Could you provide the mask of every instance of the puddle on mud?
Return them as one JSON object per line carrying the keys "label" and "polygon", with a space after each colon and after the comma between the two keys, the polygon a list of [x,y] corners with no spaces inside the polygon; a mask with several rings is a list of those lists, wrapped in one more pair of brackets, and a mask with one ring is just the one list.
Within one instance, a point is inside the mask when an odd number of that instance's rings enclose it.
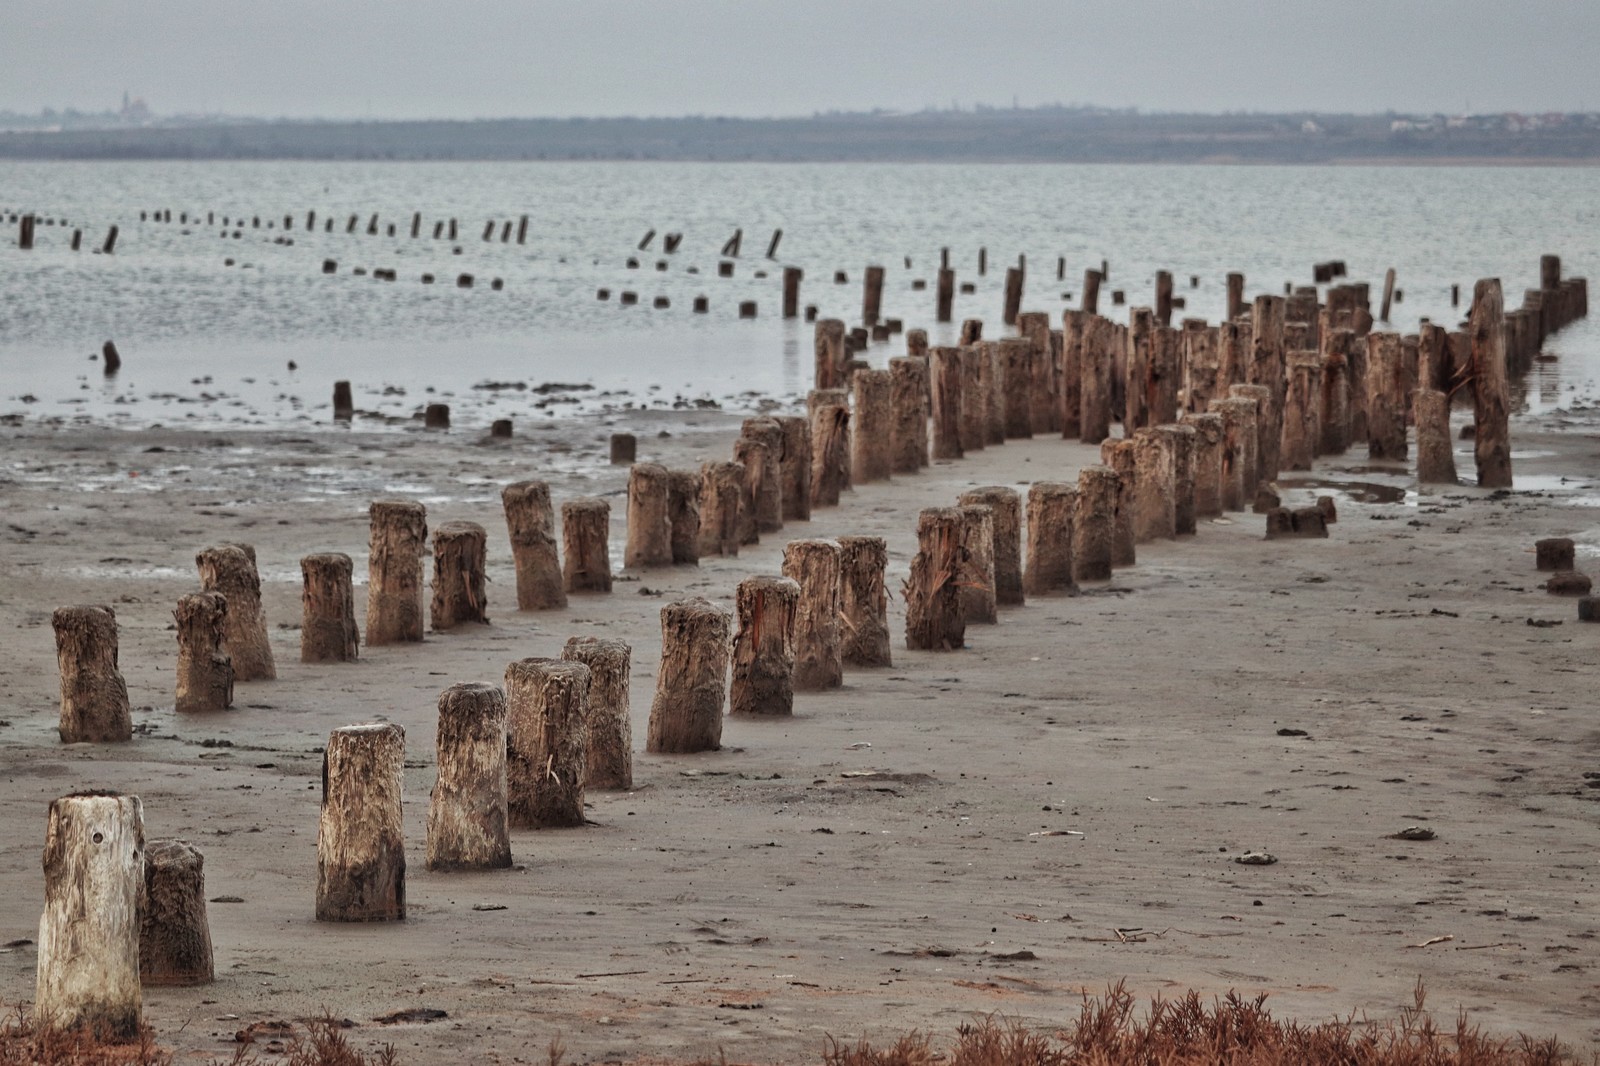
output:
{"label": "puddle on mud", "polygon": [[1281,478],[1278,482],[1279,487],[1286,490],[1297,489],[1312,490],[1318,494],[1334,496],[1336,500],[1367,504],[1401,504],[1416,506],[1418,499],[1417,493],[1404,487],[1372,482],[1340,481],[1317,478]]}

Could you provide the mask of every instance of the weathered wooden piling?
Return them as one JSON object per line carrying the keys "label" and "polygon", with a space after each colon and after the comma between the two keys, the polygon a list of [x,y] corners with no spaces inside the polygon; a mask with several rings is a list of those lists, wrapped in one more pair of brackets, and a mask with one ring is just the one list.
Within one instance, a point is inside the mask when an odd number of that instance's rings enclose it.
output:
{"label": "weathered wooden piling", "polygon": [[398,921],[406,919],[405,858],[402,809],[405,733],[402,727],[389,722],[340,727],[331,732],[324,751],[318,841],[318,879],[315,914],[317,921],[342,922]]}
{"label": "weathered wooden piling", "polygon": [[732,647],[732,675],[729,690],[729,714],[738,717],[771,717],[792,715],[794,687],[796,618],[801,593],[799,584],[787,577],[754,576],[739,583],[735,596],[738,625]]}
{"label": "weathered wooden piling", "polygon": [[1155,277],[1155,306],[1154,311],[1156,322],[1162,326],[1171,326],[1173,294],[1173,278],[1171,272],[1164,270],[1157,270]]}
{"label": "weathered wooden piling", "polygon": [[1337,455],[1345,453],[1350,443],[1350,392],[1349,351],[1354,341],[1354,334],[1349,329],[1324,329],[1323,334],[1322,378],[1320,402],[1321,423],[1318,454]]}
{"label": "weathered wooden piling", "polygon": [[225,617],[228,605],[225,597],[219,592],[203,592],[181,596],[174,613],[178,646],[175,710],[182,714],[225,710],[232,705],[234,675],[231,660],[225,648]]}
{"label": "weathered wooden piling", "polygon": [[483,526],[473,522],[454,521],[441,524],[433,533],[434,560],[430,609],[430,625],[436,631],[444,631],[466,623],[487,624],[486,599],[486,557],[487,533]]}
{"label": "weathered wooden piling", "polygon": [[224,544],[206,548],[195,556],[203,591],[220,592],[227,600],[225,643],[233,665],[235,681],[272,679],[277,676],[261,600],[260,582],[253,549],[243,545]]}
{"label": "weathered wooden piling", "polygon": [[1545,538],[1536,541],[1535,547],[1536,561],[1536,570],[1542,572],[1568,571],[1575,569],[1575,542],[1570,538]]}
{"label": "weathered wooden piling", "polygon": [[1366,407],[1369,459],[1399,461],[1407,458],[1406,422],[1406,377],[1402,341],[1398,333],[1372,333],[1367,339]]}
{"label": "weathered wooden piling", "polygon": [[986,445],[1002,445],[1006,442],[1007,419],[1006,365],[1007,353],[1004,347],[997,341],[980,341],[977,345],[980,355],[978,366],[980,388],[984,397],[984,441]]}
{"label": "weathered wooden piling", "polygon": [[1158,427],[1148,427],[1135,431],[1133,438],[1136,470],[1134,492],[1134,528],[1136,542],[1141,543],[1176,537],[1175,457],[1170,439],[1158,431]]}
{"label": "weathered wooden piling", "polygon": [[1153,310],[1143,307],[1131,309],[1125,350],[1124,403],[1122,418],[1125,435],[1130,435],[1138,429],[1151,425],[1150,400],[1150,379],[1154,345],[1155,324]]}
{"label": "weathered wooden piling", "polygon": [[548,484],[544,481],[530,480],[510,484],[502,490],[502,504],[507,524],[515,571],[518,609],[523,611],[565,608],[567,602],[555,536],[554,512]]}
{"label": "weathered wooden piling", "polygon": [[978,343],[982,339],[983,323],[981,319],[969,318],[963,320],[958,333],[958,346],[963,347]]}
{"label": "weathered wooden piling", "polygon": [[440,403],[428,403],[424,411],[424,425],[426,429],[439,430],[448,430],[450,425],[450,410],[448,404]]}
{"label": "weathered wooden piling", "polygon": [[784,450],[784,431],[779,423],[768,417],[746,418],[741,426],[741,441],[755,441],[762,445],[759,453],[741,444],[735,445],[735,459],[746,464],[748,470],[757,470],[749,481],[755,508],[756,529],[758,533],[775,532],[782,529],[784,519],[782,461]]}
{"label": "weathered wooden piling", "polygon": [[851,380],[855,424],[852,436],[852,484],[858,484],[889,479],[893,466],[893,434],[895,422],[892,400],[892,378],[890,370],[863,370],[854,374]]}
{"label": "weathered wooden piling", "polygon": [[813,459],[811,419],[804,415],[775,416],[782,433],[780,467],[782,514],[784,520],[809,521],[811,505],[811,484]]}
{"label": "weathered wooden piling", "polygon": [[505,677],[507,716],[507,808],[510,827],[526,829],[572,828],[584,826],[584,786],[587,778],[589,667],[581,662],[535,657],[509,663]]}
{"label": "weathered wooden piling", "polygon": [[988,387],[991,375],[988,357],[982,344],[960,348],[960,405],[958,425],[958,440],[963,453],[979,450],[985,448],[988,435],[987,426],[990,397]]}
{"label": "weathered wooden piling", "polygon": [[698,554],[702,557],[716,555],[734,557],[738,556],[741,538],[740,511],[746,473],[743,463],[711,461],[702,465],[700,478],[701,484]]}
{"label": "weathered wooden piling", "polygon": [[1322,357],[1314,349],[1289,352],[1287,365],[1283,434],[1280,447],[1281,460],[1284,470],[1310,470],[1317,452],[1321,434],[1320,404],[1322,387]]}
{"label": "weathered wooden piling", "polygon": [[865,269],[863,279],[863,302],[862,321],[869,327],[877,324],[881,314],[882,293],[885,276],[885,267],[868,265]]}
{"label": "weathered wooden piling", "polygon": [[824,319],[816,322],[814,336],[814,360],[815,374],[814,387],[818,389],[840,388],[844,385],[843,370],[846,357],[844,347],[846,324],[840,319]]}
{"label": "weathered wooden piling", "polygon": [[795,655],[794,685],[797,691],[818,691],[838,687],[842,682],[842,645],[840,619],[841,597],[841,548],[837,541],[813,538],[788,542],[784,549],[783,575],[797,582],[800,590],[795,626]]}
{"label": "weathered wooden piling", "polygon": [[1032,376],[1033,344],[1025,337],[1009,337],[998,341],[1003,367],[1001,385],[1004,397],[1005,435],[1007,439],[1028,439],[1033,435],[1031,388]]}
{"label": "weathered wooden piling", "polygon": [[183,987],[210,984],[214,979],[214,963],[204,887],[204,858],[200,850],[182,840],[164,839],[147,842],[140,905],[138,968],[141,986]]}
{"label": "weathered wooden piling", "polygon": [[927,331],[923,329],[912,329],[906,332],[906,352],[908,356],[921,358],[925,360],[928,356],[929,351]]}
{"label": "weathered wooden piling", "polygon": [[1220,383],[1217,345],[1218,331],[1202,319],[1186,318],[1182,323],[1180,338],[1180,356],[1182,380],[1179,403],[1180,412],[1202,413],[1208,410],[1211,399],[1220,395],[1224,390]]}
{"label": "weathered wooden piling", "polygon": [[1257,454],[1258,478],[1262,481],[1275,481],[1281,468],[1280,460],[1283,425],[1283,402],[1286,386],[1285,340],[1286,304],[1282,297],[1262,295],[1255,299],[1251,314],[1250,361],[1245,380],[1268,389],[1258,414],[1259,444]]}
{"label": "weathered wooden piling", "polygon": [[514,427],[512,419],[497,419],[492,422],[489,435],[491,440],[508,440],[513,437]]}
{"label": "weathered wooden piling", "polygon": [[672,562],[676,565],[698,565],[700,556],[699,548],[701,519],[700,502],[703,487],[700,472],[692,469],[675,469],[669,471],[669,513]]}
{"label": "weathered wooden piling", "polygon": [[889,666],[892,662],[887,615],[887,595],[885,581],[887,547],[884,538],[868,536],[846,536],[838,538],[840,549],[840,610],[842,645],[841,660],[844,665],[863,667]]}
{"label": "weathered wooden piling", "polygon": [[1079,355],[1079,440],[1086,444],[1099,444],[1108,437],[1113,408],[1112,376],[1114,371],[1114,349],[1119,340],[1116,325],[1094,314],[1084,325],[1082,342]]}
{"label": "weathered wooden piling", "polygon": [[957,501],[962,506],[985,506],[991,509],[993,572],[993,597],[996,606],[1014,606],[1024,603],[1023,553],[1022,548],[1022,500],[1015,490],[1001,486],[986,486],[962,492]]}
{"label": "weathered wooden piling", "polygon": [[959,583],[964,618],[967,624],[995,624],[999,620],[995,593],[994,540],[994,517],[992,508],[986,505],[958,505],[956,510],[960,516],[962,544],[967,557],[968,567],[965,578]]}
{"label": "weathered wooden piling", "polygon": [[635,435],[630,433],[612,433],[609,440],[609,460],[611,465],[631,465],[637,460],[637,441]]}
{"label": "weathered wooden piling", "polygon": [[1175,535],[1193,535],[1196,531],[1195,481],[1194,466],[1197,432],[1192,425],[1168,423],[1154,428],[1162,438],[1171,456],[1173,476],[1172,509]]}
{"label": "weathered wooden piling", "polygon": [[[1107,465],[1088,465],[1080,468],[1071,523],[1071,579],[1076,582],[1110,580],[1112,576],[1119,484],[1118,474]],[[1037,531],[1031,509],[1032,493],[1037,484],[1030,488],[1030,547],[1036,532],[1049,541],[1059,533],[1048,524],[1052,519],[1048,512],[1051,501],[1041,500],[1040,509],[1046,513],[1040,517]],[[1046,572],[1057,589],[1063,587],[1053,565]],[[1052,557],[1049,562],[1058,565],[1058,560]]]}
{"label": "weathered wooden piling", "polygon": [[82,1031],[104,1040],[130,1041],[138,1036],[143,1022],[140,977],[140,900],[146,862],[141,800],[110,792],[81,792],[55,799],[50,803],[43,856],[44,907],[39,926],[33,1018],[39,1030],[62,1032]]}
{"label": "weathered wooden piling", "polygon": [[936,321],[942,323],[953,321],[953,300],[955,292],[955,274],[953,270],[946,268],[940,268],[937,277],[936,304]]}
{"label": "weathered wooden piling", "polygon": [[34,214],[24,214],[19,221],[18,248],[23,251],[34,249],[36,220]]}
{"label": "weathered wooden piling", "polygon": [[911,650],[955,650],[964,647],[965,621],[959,585],[966,578],[970,569],[961,535],[961,517],[956,508],[932,508],[920,511],[917,528],[919,548],[913,559],[904,594],[906,606],[906,647]]}
{"label": "weathered wooden piling", "polygon": [[1380,313],[1377,320],[1387,323],[1389,319],[1391,306],[1395,292],[1396,272],[1392,267],[1386,270],[1384,282]]}
{"label": "weathered wooden piling", "polygon": [[785,320],[798,317],[799,311],[799,299],[800,285],[803,279],[803,270],[798,267],[790,266],[784,268],[783,277],[782,316]]}
{"label": "weathered wooden piling", "polygon": [[1080,310],[1087,314],[1094,315],[1098,313],[1098,299],[1102,276],[1098,271],[1090,268],[1085,270],[1080,303]]}
{"label": "weathered wooden piling", "polygon": [[303,582],[302,597],[301,662],[355,662],[359,653],[359,633],[355,617],[352,559],[347,554],[331,552],[307,555],[300,560]]}
{"label": "weathered wooden piling", "polygon": [[354,412],[350,381],[335,381],[333,393],[333,416],[336,421],[348,421],[352,420]]}
{"label": "weathered wooden piling", "polygon": [[1266,528],[1265,539],[1315,539],[1328,537],[1326,516],[1320,508],[1313,506],[1290,510],[1284,507],[1275,507],[1266,511]]}
{"label": "weathered wooden piling", "polygon": [[661,610],[662,650],[649,721],[646,750],[655,753],[688,753],[719,749],[728,672],[730,619],[727,611],[697,596],[669,604]]}
{"label": "weathered wooden piling", "polygon": [[811,426],[812,453],[811,506],[838,506],[842,491],[850,486],[851,450],[851,414],[846,391],[842,389],[812,390],[808,397],[808,410]]}
{"label": "weathered wooden piling", "polygon": [[1203,414],[1188,413],[1183,416],[1183,424],[1194,427],[1195,433],[1193,448],[1193,514],[1196,519],[1210,519],[1223,515],[1223,483],[1225,423],[1221,413],[1208,412]]}
{"label": "weathered wooden piling", "polygon": [[1136,564],[1136,527],[1135,516],[1137,469],[1134,441],[1130,438],[1109,438],[1100,444],[1102,463],[1114,471],[1118,479],[1112,543],[1112,568],[1122,568]]}
{"label": "weathered wooden piling", "polygon": [[932,458],[936,460],[961,458],[963,454],[962,430],[963,384],[962,349],[937,346],[930,352],[933,432],[932,441]]}
{"label": "weathered wooden piling", "polygon": [[610,505],[606,500],[597,497],[582,497],[563,502],[561,509],[563,544],[563,588],[568,594],[586,592],[611,592],[612,582],[609,551]]}
{"label": "weathered wooden piling", "polygon": [[1020,310],[1024,286],[1024,271],[1022,266],[1007,268],[1005,281],[1003,313],[1002,320],[1005,325],[1013,327],[1016,323]]}
{"label": "weathered wooden piling", "polygon": [[1417,475],[1419,483],[1453,485],[1457,483],[1457,475],[1453,455],[1453,443],[1450,427],[1450,407],[1448,394],[1434,389],[1420,388],[1413,393],[1412,405],[1415,415],[1417,446]]}
{"label": "weathered wooden piling", "polygon": [[423,640],[423,577],[422,558],[426,551],[427,532],[426,511],[423,504],[412,501],[374,501],[369,508],[369,571],[366,625],[366,643],[371,646]]}
{"label": "weathered wooden piling", "polygon": [[1026,562],[1014,602],[1021,603],[1023,590],[1029,595],[1045,595],[1075,590],[1075,558],[1079,500],[1077,487],[1065,482],[1040,481],[1030,484],[1027,496],[1027,553]]}
{"label": "weathered wooden piling", "polygon": [[474,682],[453,685],[439,694],[436,745],[437,776],[428,804],[425,843],[426,868],[441,871],[503,869],[512,865],[509,829],[507,760],[507,701],[499,685]]}
{"label": "weathered wooden piling", "polygon": [[118,626],[111,606],[81,605],[55,609],[52,617],[61,687],[59,734],[63,743],[128,741],[132,738],[131,712],[126,687],[118,666]]}
{"label": "weathered wooden piling", "polygon": [[586,789],[607,790],[627,790],[633,788],[631,747],[630,692],[631,646],[618,638],[570,637],[563,648],[562,660],[584,664],[590,671],[587,713]]}
{"label": "weathered wooden piling", "polygon": [[635,463],[630,470],[628,485],[628,503],[624,566],[630,569],[672,565],[672,541],[670,515],[670,477],[666,467],[653,463]]}
{"label": "weathered wooden piling", "polygon": [[1476,282],[1468,331],[1471,336],[1475,439],[1474,449],[1479,487],[1486,488],[1509,488],[1513,485],[1509,435],[1505,336],[1502,292],[1499,279],[1483,279]]}
{"label": "weathered wooden piling", "polygon": [[926,393],[928,389],[926,360],[908,356],[889,360],[890,388],[890,431],[889,435],[890,469],[893,474],[915,473],[926,463],[927,445]]}

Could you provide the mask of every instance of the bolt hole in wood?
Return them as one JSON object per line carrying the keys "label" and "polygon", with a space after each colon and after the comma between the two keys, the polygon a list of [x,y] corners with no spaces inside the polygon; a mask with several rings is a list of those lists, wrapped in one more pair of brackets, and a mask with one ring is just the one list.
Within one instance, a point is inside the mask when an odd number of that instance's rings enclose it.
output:
{"label": "bolt hole in wood", "polygon": [[94,844],[99,844],[103,842],[103,834],[99,832],[95,832],[92,837]]}

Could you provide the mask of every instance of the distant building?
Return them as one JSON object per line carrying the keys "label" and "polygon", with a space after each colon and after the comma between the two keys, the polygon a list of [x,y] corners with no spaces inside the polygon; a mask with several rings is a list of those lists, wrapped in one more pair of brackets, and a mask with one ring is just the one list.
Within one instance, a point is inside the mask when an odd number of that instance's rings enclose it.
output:
{"label": "distant building", "polygon": [[129,92],[125,90],[122,97],[122,104],[118,116],[121,121],[127,124],[142,125],[148,123],[153,116],[151,110],[142,98],[131,98]]}

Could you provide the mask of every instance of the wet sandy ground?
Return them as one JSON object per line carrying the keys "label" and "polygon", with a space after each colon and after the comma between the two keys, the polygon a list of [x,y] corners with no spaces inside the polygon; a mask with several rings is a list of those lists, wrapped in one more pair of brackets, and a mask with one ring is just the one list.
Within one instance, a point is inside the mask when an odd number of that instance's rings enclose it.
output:
{"label": "wet sandy ground", "polygon": [[[396,1042],[406,1062],[529,1061],[558,1035],[579,1062],[652,1055],[814,1060],[826,1035],[883,1037],[916,1027],[945,1034],[974,1013],[998,1010],[1045,1027],[1074,1019],[1079,995],[1123,978],[1140,994],[1266,992],[1273,1012],[1317,1021],[1356,1010],[1392,1017],[1421,977],[1435,1011],[1600,1048],[1600,737],[1591,685],[1600,627],[1579,625],[1573,601],[1546,595],[1531,552],[1538,536],[1575,536],[1583,568],[1600,555],[1600,439],[1583,413],[1517,426],[1519,492],[1415,491],[1403,468],[1327,459],[1287,494],[1301,502],[1336,485],[1341,517],[1327,542],[1264,542],[1259,515],[1205,523],[1195,537],[1140,547],[1140,565],[1076,597],[1038,599],[968,633],[969,649],[945,654],[901,651],[902,604],[891,601],[895,667],[849,673],[842,691],[800,695],[792,721],[726,723],[723,752],[687,757],[636,755],[634,792],[590,794],[589,828],[514,834],[515,870],[485,875],[430,874],[421,859],[437,693],[455,681],[498,680],[512,658],[557,654],[568,635],[607,633],[633,642],[633,733],[641,745],[659,653],[658,608],[680,594],[728,601],[743,576],[776,572],[789,536],[879,534],[889,538],[891,589],[908,571],[916,512],[976,485],[1070,478],[1095,450],[1050,439],[1008,443],[853,495],[733,559],[624,576],[611,596],[574,598],[568,610],[519,615],[497,489],[526,476],[550,479],[554,495],[611,494],[614,554],[621,556],[624,470],[604,466],[607,424],[579,418],[493,446],[473,432],[129,432],[32,424],[0,428],[0,915],[0,942],[37,938],[45,806],[79,787],[118,787],[143,797],[147,837],[186,837],[206,853],[209,907],[219,980],[207,988],[150,990],[145,1011],[161,1037],[195,1060],[230,1056],[234,1033],[251,1022],[328,1014],[353,1020],[356,1044]],[[355,665],[298,663],[299,557],[346,550],[365,579],[367,502],[395,494],[427,500],[431,523],[471,518],[490,529],[490,626],[434,635],[418,646],[365,649]],[[408,921],[382,927],[314,923],[319,748],[331,728],[378,717],[407,727]],[[232,712],[179,718],[173,713],[174,601],[195,588],[194,551],[221,539],[256,545],[280,679],[239,685]],[[137,735],[127,746],[60,745],[50,610],[75,601],[115,604]],[[640,435],[640,456],[682,466],[728,455],[738,419],[713,411],[617,416]],[[0,953],[0,998],[31,999],[34,947],[21,943]],[[372,1019],[412,1007],[448,1012],[433,1022],[379,1026]],[[1279,858],[1263,868],[1232,861],[1251,848]],[[1430,842],[1392,839],[1410,825],[1434,830]]]}

